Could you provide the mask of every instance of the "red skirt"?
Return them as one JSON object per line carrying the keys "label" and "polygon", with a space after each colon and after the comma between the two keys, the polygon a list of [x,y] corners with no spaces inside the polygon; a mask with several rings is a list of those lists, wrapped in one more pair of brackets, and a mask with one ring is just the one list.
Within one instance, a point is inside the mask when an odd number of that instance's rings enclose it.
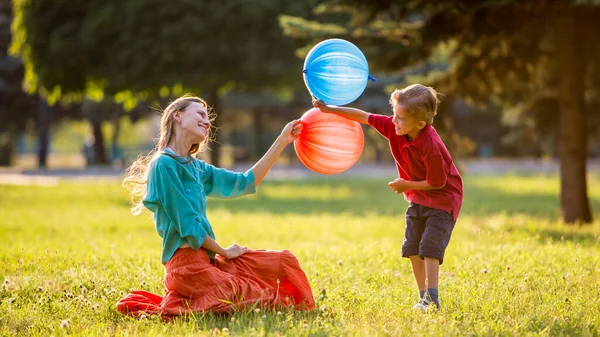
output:
{"label": "red skirt", "polygon": [[164,297],[144,291],[133,291],[117,303],[116,309],[123,314],[136,317],[142,314],[160,314],[164,317],[193,313],[213,312],[218,313],[228,313],[248,308],[310,310],[314,308],[314,301],[310,285],[295,256],[289,251],[254,250],[234,259],[228,260],[220,256],[212,260],[203,248],[196,250],[189,248],[177,249],[172,258],[165,264],[166,272],[165,280],[166,292]]}

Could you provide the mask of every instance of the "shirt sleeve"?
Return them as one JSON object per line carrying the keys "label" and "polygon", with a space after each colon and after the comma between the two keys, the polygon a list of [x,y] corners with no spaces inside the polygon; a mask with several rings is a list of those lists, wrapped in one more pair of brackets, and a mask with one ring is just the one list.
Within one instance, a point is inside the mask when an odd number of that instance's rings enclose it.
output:
{"label": "shirt sleeve", "polygon": [[169,219],[182,237],[186,239],[191,248],[195,250],[201,247],[207,234],[207,230],[203,226],[200,220],[200,216],[194,205],[186,198],[182,182],[174,167],[166,163],[158,161],[150,173],[148,181],[148,194],[155,194],[158,202],[164,209]]}
{"label": "shirt sleeve", "polygon": [[204,190],[207,196],[222,198],[232,198],[256,192],[255,185],[255,178],[253,173],[250,169],[244,173],[238,172],[234,172],[221,168],[217,168],[210,164],[203,163],[203,178]]}
{"label": "shirt sleeve", "polygon": [[432,145],[423,146],[422,150],[422,154],[426,170],[426,181],[430,186],[440,188],[445,186],[446,184],[449,171],[449,166],[446,162],[440,150],[436,147]]}
{"label": "shirt sleeve", "polygon": [[392,121],[392,116],[388,116],[376,114],[369,114],[368,121],[369,125],[373,127],[380,134],[388,140],[392,134],[395,134],[395,127]]}

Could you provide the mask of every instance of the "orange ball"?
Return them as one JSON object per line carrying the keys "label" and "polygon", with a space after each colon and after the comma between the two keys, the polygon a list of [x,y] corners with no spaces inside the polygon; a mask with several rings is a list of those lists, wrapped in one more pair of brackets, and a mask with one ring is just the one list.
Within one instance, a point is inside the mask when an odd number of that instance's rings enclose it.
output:
{"label": "orange ball", "polygon": [[334,174],[342,172],[350,168],[357,162],[361,155],[364,147],[364,134],[360,123],[345,118],[331,113],[324,113],[316,108],[312,108],[305,113],[301,118],[302,124],[302,130],[300,135],[294,142],[294,147],[299,160],[308,168],[318,173],[327,174]]}

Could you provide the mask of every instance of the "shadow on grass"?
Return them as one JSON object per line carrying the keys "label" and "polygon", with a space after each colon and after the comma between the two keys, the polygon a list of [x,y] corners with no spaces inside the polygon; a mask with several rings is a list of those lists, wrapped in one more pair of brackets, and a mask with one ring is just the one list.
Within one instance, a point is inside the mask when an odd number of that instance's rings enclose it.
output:
{"label": "shadow on grass", "polygon": [[[209,210],[224,209],[232,213],[249,213],[266,212],[277,215],[294,214],[306,215],[315,214],[348,214],[358,216],[366,216],[373,214],[403,218],[407,205],[402,196],[392,192],[387,185],[387,180],[373,179],[369,180],[331,179],[333,180],[267,181],[262,184],[256,195],[230,199],[208,198]],[[462,217],[468,216],[481,219],[499,214],[509,217],[516,215],[532,218],[535,224],[540,221],[553,223],[561,220],[559,196],[549,192],[512,192],[478,184],[465,178],[465,197],[461,213]],[[524,231],[531,235],[540,235],[540,240],[544,242],[550,238],[554,241],[566,240],[588,245],[598,244],[598,239],[588,232],[577,231],[577,227],[564,230],[540,227],[536,225],[530,228],[520,226],[511,228],[509,223],[500,230],[509,231]],[[600,199],[590,199],[592,209],[600,209]]]}
{"label": "shadow on grass", "polygon": [[[254,197],[244,197],[233,199],[221,199],[209,198],[208,207],[224,208],[233,213],[244,212],[270,212],[276,214],[304,214],[327,213],[331,214],[348,213],[356,215],[373,214],[404,216],[407,205],[402,196],[394,193],[388,188],[386,180],[337,180],[324,182],[311,180],[313,181],[265,182]],[[559,196],[543,192],[535,193],[512,193],[488,187],[479,186],[466,180],[465,185],[465,196],[461,214],[475,217],[488,216],[500,213],[509,215],[522,214],[545,220],[556,221],[560,219],[560,211]],[[332,191],[334,196],[336,190],[344,189],[352,191],[347,195],[329,198],[322,198],[317,195],[309,196],[294,196],[294,189],[310,190],[314,189],[316,194],[323,191]],[[270,197],[260,189],[266,187],[273,189],[288,189],[290,194],[283,197]],[[600,209],[600,199],[591,199],[592,209]]]}
{"label": "shadow on grass", "polygon": [[543,239],[552,239],[553,242],[574,242],[586,247],[590,247],[595,246],[600,247],[600,238],[591,233],[578,232],[574,232],[577,227],[574,227],[573,231],[564,231],[552,229],[540,229],[536,232],[540,235],[540,242]]}

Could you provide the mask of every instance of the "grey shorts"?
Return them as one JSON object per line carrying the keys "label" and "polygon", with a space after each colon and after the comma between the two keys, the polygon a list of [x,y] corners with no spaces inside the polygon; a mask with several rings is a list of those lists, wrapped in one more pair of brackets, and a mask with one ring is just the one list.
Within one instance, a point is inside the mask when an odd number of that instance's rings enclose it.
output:
{"label": "grey shorts", "polygon": [[445,250],[450,240],[451,234],[456,222],[451,214],[443,210],[428,207],[417,204],[411,203],[406,212],[406,223],[405,236],[402,248],[402,257],[418,256],[422,259],[426,257],[438,259],[441,265],[443,261]]}

